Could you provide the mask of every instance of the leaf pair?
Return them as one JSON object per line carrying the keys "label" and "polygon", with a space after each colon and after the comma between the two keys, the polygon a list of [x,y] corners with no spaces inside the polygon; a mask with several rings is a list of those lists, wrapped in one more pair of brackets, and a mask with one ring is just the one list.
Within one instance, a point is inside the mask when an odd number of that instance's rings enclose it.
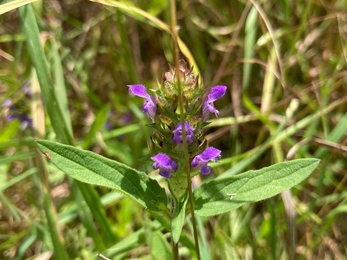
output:
{"label": "leaf pair", "polygon": [[[37,142],[39,149],[60,169],[70,176],[82,182],[108,187],[129,196],[142,205],[152,211],[163,211],[168,212],[167,203],[167,197],[164,189],[160,186],[158,182],[148,177],[146,173],[138,171],[118,162],[103,157],[92,152],[79,149],[75,147],[61,144],[50,141],[42,140]],[[195,212],[201,216],[211,216],[227,212],[240,206],[247,203],[263,200],[273,196],[296,185],[308,177],[318,165],[319,159],[310,158],[308,159],[299,159],[287,162],[280,163],[258,170],[251,171],[235,176],[211,181],[203,184],[193,192],[194,198]]]}

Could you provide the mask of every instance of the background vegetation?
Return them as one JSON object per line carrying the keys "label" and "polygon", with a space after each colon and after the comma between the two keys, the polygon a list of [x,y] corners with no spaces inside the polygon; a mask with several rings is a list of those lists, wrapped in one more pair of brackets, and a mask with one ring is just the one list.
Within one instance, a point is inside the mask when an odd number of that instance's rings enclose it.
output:
{"label": "background vegetation", "polygon": [[[84,185],[72,180],[47,162],[37,151],[33,140],[40,138],[54,140],[88,149],[148,173],[155,179],[158,173],[152,172],[147,145],[151,130],[144,126],[148,121],[141,112],[142,99],[131,97],[126,86],[137,82],[155,89],[163,74],[173,62],[173,44],[170,32],[170,10],[168,0],[115,1],[110,0],[88,1],[71,0],[53,1],[35,1],[32,5],[36,16],[30,16],[29,1],[1,1],[0,14],[0,140],[0,259],[7,259],[69,259],[94,259],[99,252],[113,259],[162,259],[170,254],[170,248],[164,242],[169,236],[166,229],[142,208],[129,199],[106,189]],[[305,182],[291,190],[271,199],[243,207],[229,213],[206,219],[198,219],[203,259],[344,259],[347,254],[347,191],[346,187],[347,149],[347,81],[347,0],[328,1],[309,0],[305,1],[268,0],[258,1],[177,1],[177,20],[181,42],[181,57],[187,59],[200,73],[201,84],[207,87],[218,85],[228,85],[227,95],[216,103],[222,114],[208,128],[208,137],[210,144],[222,150],[222,159],[208,178],[214,178],[222,174],[233,175],[249,169],[257,169],[278,162],[295,158],[315,157],[321,159],[319,167]],[[189,218],[179,249],[183,260],[195,257]],[[204,178],[197,177],[193,180],[197,186]]]}

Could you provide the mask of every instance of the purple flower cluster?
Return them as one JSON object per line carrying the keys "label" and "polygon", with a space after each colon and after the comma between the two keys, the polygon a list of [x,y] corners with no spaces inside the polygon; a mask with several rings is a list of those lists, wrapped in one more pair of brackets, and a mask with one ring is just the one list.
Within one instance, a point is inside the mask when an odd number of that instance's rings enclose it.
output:
{"label": "purple flower cluster", "polygon": [[[32,126],[32,120],[26,111],[26,109],[23,109],[22,106],[18,106],[18,103],[13,101],[12,99],[6,99],[1,106],[8,109],[8,114],[6,117],[6,121],[9,122],[14,121],[12,120],[17,120],[21,122],[20,129],[23,130],[27,128],[31,128]],[[24,99],[25,98],[31,98],[33,94],[31,89],[30,89],[28,84],[26,84],[22,87],[22,91],[25,95]]]}
{"label": "purple flower cluster", "polygon": [[[206,164],[210,161],[214,161],[215,162],[219,159],[221,152],[221,151],[217,149],[212,147],[208,147],[201,153],[194,157],[191,163],[191,167],[193,168],[197,168],[197,166],[200,170],[201,174],[206,175],[210,173],[212,169]],[[168,178],[172,178],[172,173],[176,171],[178,168],[178,166],[175,161],[165,154],[158,154],[155,156],[150,158],[156,162],[152,165],[154,169],[160,169],[159,174],[164,177]]]}
{"label": "purple flower cluster", "polygon": [[[190,156],[191,168],[200,169],[201,174],[206,175],[210,173],[211,169],[207,163],[211,161],[217,161],[220,157],[221,151],[212,147],[203,148],[199,145],[203,143],[204,137],[201,130],[203,123],[209,119],[209,114],[213,113],[218,117],[219,111],[214,107],[214,102],[225,95],[227,87],[218,85],[212,88],[207,95],[205,100],[201,103],[201,97],[205,91],[198,86],[198,77],[194,77],[192,73],[192,68],[187,70],[186,63],[181,59],[178,72],[174,67],[170,66],[171,71],[164,73],[162,87],[152,95],[148,94],[145,86],[138,84],[128,86],[132,94],[145,99],[143,106],[143,112],[152,119],[152,126],[155,130],[155,134],[152,138],[152,148],[153,152],[158,154],[150,158],[154,161],[153,168],[159,170],[159,174],[166,178],[171,178],[180,167],[183,139],[183,129],[185,129],[185,135]],[[184,106],[185,111],[190,111],[185,114],[186,121],[182,124],[180,120],[179,109],[177,104],[178,94],[176,73],[179,73],[183,92]],[[202,152],[197,154],[197,150]]]}

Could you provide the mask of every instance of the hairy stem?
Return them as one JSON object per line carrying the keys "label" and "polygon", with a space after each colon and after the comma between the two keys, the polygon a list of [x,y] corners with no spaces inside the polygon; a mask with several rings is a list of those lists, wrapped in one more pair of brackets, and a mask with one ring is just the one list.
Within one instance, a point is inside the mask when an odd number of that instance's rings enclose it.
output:
{"label": "hairy stem", "polygon": [[[200,260],[200,254],[199,245],[198,232],[196,227],[196,223],[194,211],[194,206],[191,181],[189,156],[188,151],[188,146],[186,138],[186,131],[185,127],[182,127],[182,131],[184,152],[184,157],[186,161],[185,166],[186,164],[187,181],[188,185],[187,190],[188,190],[189,202],[191,210],[193,229],[194,235],[195,247],[197,255],[197,259]],[[179,70],[178,62],[179,58],[179,52],[178,39],[176,17],[176,0],[170,0],[171,16],[171,31],[174,43],[174,61],[176,72],[180,71]],[[181,84],[180,79],[180,73],[174,73],[176,78],[177,75],[178,94],[180,115],[180,119],[182,126],[184,125],[185,117],[183,105],[183,97]]]}

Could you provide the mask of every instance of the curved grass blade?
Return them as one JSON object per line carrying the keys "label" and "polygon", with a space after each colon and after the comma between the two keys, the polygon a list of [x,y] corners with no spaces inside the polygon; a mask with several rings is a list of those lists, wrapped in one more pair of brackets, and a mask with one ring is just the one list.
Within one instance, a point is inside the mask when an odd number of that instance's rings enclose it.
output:
{"label": "curved grass blade", "polygon": [[52,125],[59,140],[65,143],[73,144],[73,139],[68,127],[66,125],[63,116],[59,102],[56,97],[53,87],[52,79],[49,71],[48,66],[47,60],[39,39],[39,32],[37,23],[34,14],[33,10],[31,5],[27,5],[19,8],[21,20],[22,20],[23,31],[25,35],[28,48],[32,61],[36,70],[42,93],[42,97],[44,102],[45,107],[51,121]]}
{"label": "curved grass blade", "polygon": [[37,1],[39,0],[15,0],[1,5],[0,6],[0,15],[15,9],[27,4]]}
{"label": "curved grass blade", "polygon": [[[53,85],[52,77],[49,70],[47,60],[39,39],[39,30],[31,4],[19,8],[23,29],[25,35],[29,53],[36,71],[40,85],[44,105],[51,122],[53,128],[58,140],[68,144],[73,144],[73,137],[66,123],[71,119],[65,114],[60,109],[65,106],[57,98]],[[96,221],[99,225],[100,230],[103,235],[104,242],[108,241],[112,243],[115,239],[104,209],[103,209],[98,196],[94,188],[83,183],[79,182],[71,182],[72,186],[72,189],[77,188],[82,192],[83,196],[93,215]]]}

